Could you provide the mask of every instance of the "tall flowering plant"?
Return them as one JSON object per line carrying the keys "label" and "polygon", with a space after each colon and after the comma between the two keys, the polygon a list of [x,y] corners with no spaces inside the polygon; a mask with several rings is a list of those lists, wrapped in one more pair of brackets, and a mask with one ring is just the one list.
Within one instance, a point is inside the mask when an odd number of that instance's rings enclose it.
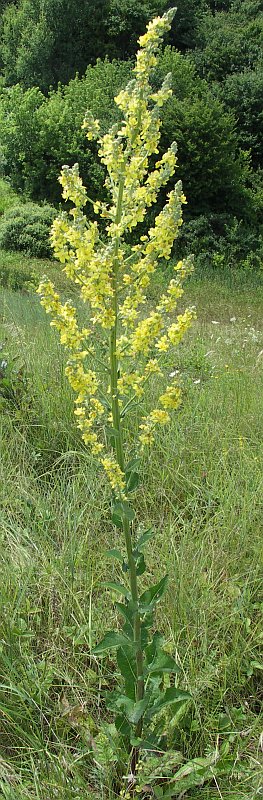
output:
{"label": "tall flowering plant", "polygon": [[[152,632],[154,608],[164,592],[167,576],[140,594],[137,578],[146,570],[143,549],[153,532],[149,531],[136,535],[134,522],[135,514],[131,501],[139,480],[138,468],[141,451],[152,444],[159,427],[168,424],[172,413],[181,404],[181,388],[173,377],[160,395],[156,406],[140,417],[139,429],[134,446],[126,443],[124,421],[135,405],[141,408],[146,386],[156,376],[164,377],[168,362],[195,316],[193,308],[176,315],[177,301],[183,295],[182,281],[192,268],[191,258],[178,262],[174,268],[176,274],[154,307],[149,310],[147,291],[160,259],[169,259],[175,239],[182,223],[182,205],[186,202],[180,180],[167,195],[166,203],[146,235],[139,236],[137,244],[127,247],[127,235],[144,220],[148,209],[155,203],[159,191],[173,176],[176,165],[176,145],[174,141],[162,157],[157,156],[160,133],[160,110],[171,94],[169,74],[158,91],[153,91],[150,81],[164,33],[169,30],[174,13],[172,9],[150,22],[144,35],[140,37],[133,80],[114,98],[123,118],[104,135],[100,135],[100,124],[88,111],[83,124],[88,140],[97,139],[99,156],[107,171],[105,183],[108,200],[93,202],[95,221],[89,220],[83,210],[88,200],[76,163],[72,168],[63,166],[60,180],[63,198],[74,205],[69,212],[63,212],[53,223],[52,240],[54,252],[68,278],[78,286],[81,299],[88,307],[87,326],[79,327],[76,309],[70,301],[62,303],[50,280],[44,278],[39,287],[41,301],[69,354],[66,373],[75,394],[75,415],[84,440],[105,471],[112,490],[112,520],[123,533],[126,550],[125,560],[121,549],[110,551],[110,555],[122,563],[129,585],[111,582],[107,584],[124,598],[115,605],[124,622],[122,630],[108,632],[94,651],[97,656],[116,648],[118,668],[122,678],[119,688],[111,694],[109,704],[115,715],[115,725],[129,752],[132,782],[137,771],[139,752],[148,744],[158,740],[157,718],[166,706],[184,702],[189,696],[176,687],[168,685],[164,675],[179,672],[176,661],[163,650],[161,635]],[[98,364],[95,342],[99,337],[108,340],[108,355]],[[96,216],[104,220],[101,234]]]}

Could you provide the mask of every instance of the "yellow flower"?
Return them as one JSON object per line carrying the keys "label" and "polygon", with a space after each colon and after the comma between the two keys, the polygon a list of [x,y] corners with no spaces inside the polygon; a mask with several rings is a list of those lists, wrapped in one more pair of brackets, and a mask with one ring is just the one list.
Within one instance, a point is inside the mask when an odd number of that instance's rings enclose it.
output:
{"label": "yellow flower", "polygon": [[125,478],[124,474],[121,470],[116,459],[112,456],[107,456],[101,459],[102,466],[103,466],[113,490],[118,492],[122,494],[125,487]]}
{"label": "yellow flower", "polygon": [[164,409],[175,409],[181,404],[182,400],[182,396],[181,389],[177,386],[169,386],[164,393],[160,396],[159,401]]}
{"label": "yellow flower", "polygon": [[[99,458],[114,492],[124,497],[125,477],[115,456],[106,454],[102,426],[110,420],[113,427],[118,427],[125,396],[142,399],[146,383],[155,374],[162,376],[161,358],[181,340],[195,316],[194,309],[189,309],[175,317],[176,304],[183,294],[182,281],[192,268],[192,259],[181,259],[174,267],[176,274],[158,300],[143,315],[142,310],[151,298],[150,284],[160,259],[170,259],[174,242],[182,223],[182,206],[186,201],[180,180],[169,193],[164,207],[154,218],[148,234],[139,235],[137,244],[127,247],[131,231],[145,219],[147,212],[156,202],[160,189],[169,183],[176,169],[177,147],[175,141],[162,156],[158,156],[161,131],[161,117],[160,110],[171,94],[171,76],[167,75],[158,91],[153,91],[150,81],[164,33],[169,30],[175,9],[170,9],[166,14],[151,21],[145,34],[141,37],[132,81],[114,98],[122,117],[102,136],[99,123],[88,109],[83,124],[88,139],[97,139],[99,157],[106,169],[105,190],[107,200],[90,200],[98,220],[90,221],[85,209],[88,198],[77,165],[63,167],[60,179],[63,199],[70,202],[70,211],[59,214],[52,227],[51,240],[55,257],[60,261],[64,274],[78,287],[81,301],[79,312],[83,316],[85,307],[88,324],[79,326],[77,311],[71,301],[62,302],[51,281],[44,279],[39,288],[42,304],[51,317],[51,325],[58,331],[61,343],[69,353],[65,372],[75,394],[75,417],[84,441]],[[181,401],[181,390],[175,385],[166,388],[159,398],[159,407],[154,409],[141,421],[139,438],[141,445],[152,444],[157,427],[170,421],[169,411],[178,407]],[[97,339],[100,345],[100,355],[97,360]],[[106,339],[110,340],[110,350],[106,349]],[[129,404],[129,399],[125,404],[125,414]]]}

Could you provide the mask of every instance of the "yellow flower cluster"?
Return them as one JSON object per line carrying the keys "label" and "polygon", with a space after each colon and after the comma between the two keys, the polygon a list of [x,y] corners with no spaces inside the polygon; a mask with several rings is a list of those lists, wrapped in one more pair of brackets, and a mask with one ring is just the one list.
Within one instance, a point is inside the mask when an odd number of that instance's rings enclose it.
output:
{"label": "yellow flower cluster", "polygon": [[140,425],[141,434],[139,434],[139,439],[143,447],[151,445],[154,441],[154,437],[155,431],[157,425],[165,425],[170,421],[170,417],[167,411],[158,408],[153,410],[152,410],[148,416],[143,418],[143,421]]}
{"label": "yellow flower cluster", "polygon": [[166,352],[170,349],[171,345],[175,346],[179,344],[192,322],[196,317],[196,312],[194,308],[186,309],[186,311],[182,314],[177,315],[177,322],[171,324],[167,329],[167,333],[164,334],[156,341],[155,346],[159,353]]}
{"label": "yellow flower cluster", "polygon": [[[175,316],[177,304],[183,293],[182,281],[192,268],[191,258],[178,262],[175,267],[176,274],[153,308],[143,313],[147,300],[147,289],[160,259],[170,259],[174,241],[182,223],[182,206],[186,201],[180,180],[168,194],[163,210],[157,214],[147,234],[140,237],[138,244],[131,247],[128,257],[125,236],[144,220],[147,210],[155,203],[160,189],[168,183],[175,172],[177,147],[173,142],[167,152],[157,158],[161,129],[160,109],[171,94],[171,76],[167,76],[158,91],[153,92],[150,80],[164,33],[169,30],[175,9],[170,9],[164,16],[149,23],[146,34],[140,38],[133,80],[114,99],[123,118],[101,137],[99,123],[88,110],[83,124],[88,140],[98,140],[98,154],[107,171],[105,183],[108,200],[92,202],[94,213],[107,221],[100,236],[98,223],[89,220],[84,211],[88,198],[79,173],[78,165],[63,167],[60,179],[63,198],[73,206],[68,213],[64,212],[53,222],[51,237],[54,252],[68,278],[78,285],[81,299],[88,307],[89,327],[79,328],[76,311],[71,302],[62,303],[49,279],[43,280],[39,288],[44,308],[52,315],[52,324],[59,332],[61,341],[70,353],[65,372],[76,395],[75,413],[84,441],[99,458],[115,494],[123,498],[125,494],[125,479],[122,456],[107,452],[101,433],[109,418],[108,395],[111,399],[110,420],[120,439],[120,419],[133,402],[142,400],[146,382],[154,375],[164,376],[160,364],[163,353],[172,355],[174,346],[181,340],[195,316],[194,308]],[[165,425],[170,419],[169,412],[181,404],[181,388],[172,383],[161,393],[157,407],[141,420],[139,439],[141,446],[152,443],[158,425]],[[109,334],[110,346],[101,377],[97,375],[94,341],[97,334],[103,341]]]}
{"label": "yellow flower cluster", "polygon": [[87,111],[82,125],[82,129],[86,130],[86,135],[89,140],[96,139],[98,138],[100,130],[100,125],[98,120],[93,117],[92,113],[88,110]]}
{"label": "yellow flower cluster", "polygon": [[182,395],[181,390],[178,386],[173,385],[167,387],[166,391],[160,396],[159,401],[164,409],[177,409],[181,403],[182,399]]}
{"label": "yellow flower cluster", "polygon": [[125,478],[124,474],[120,468],[116,458],[107,456],[103,458],[102,457],[101,461],[113,490],[119,493],[123,492],[125,488]]}
{"label": "yellow flower cluster", "polygon": [[139,371],[133,372],[123,372],[117,383],[118,391],[120,395],[124,395],[129,394],[131,388],[137,398],[141,398],[144,392],[143,388],[143,384],[145,380],[144,375],[139,374]]}

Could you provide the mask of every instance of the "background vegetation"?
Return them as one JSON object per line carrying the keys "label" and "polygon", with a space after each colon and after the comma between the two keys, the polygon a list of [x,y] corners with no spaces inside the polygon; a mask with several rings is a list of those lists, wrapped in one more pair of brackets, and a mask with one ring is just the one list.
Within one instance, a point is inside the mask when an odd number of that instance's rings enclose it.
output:
{"label": "background vegetation", "polygon": [[[190,245],[198,255],[201,229],[202,248],[211,264],[221,265],[222,260],[231,260],[254,270],[262,259],[262,221],[263,213],[262,158],[263,124],[262,99],[263,86],[262,53],[263,14],[260,0],[178,0],[178,8],[155,79],[157,86],[168,69],[172,74],[174,94],[164,111],[161,150],[176,137],[179,152],[178,177],[182,178],[188,202],[185,218],[187,223],[181,245],[184,252]],[[92,197],[103,192],[104,175],[92,143],[88,145],[80,125],[88,105],[106,130],[118,113],[112,100],[118,88],[126,83],[130,73],[138,35],[144,30],[147,19],[155,13],[162,13],[169,5],[169,0],[95,0],[90,15],[90,4],[85,0],[23,0],[12,2],[1,2],[0,49],[2,72],[0,99],[0,160],[3,176],[8,176],[15,190],[38,202],[44,200],[57,206],[60,196],[57,178],[62,164],[79,162],[81,173]]]}

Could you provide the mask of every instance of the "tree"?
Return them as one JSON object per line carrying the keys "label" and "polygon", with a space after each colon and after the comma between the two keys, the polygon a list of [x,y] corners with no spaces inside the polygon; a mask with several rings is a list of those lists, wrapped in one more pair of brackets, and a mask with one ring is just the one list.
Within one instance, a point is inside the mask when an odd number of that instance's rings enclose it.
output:
{"label": "tree", "polygon": [[198,37],[198,47],[193,53],[193,57],[198,68],[199,74],[211,81],[223,81],[227,75],[255,67],[261,56],[263,24],[263,17],[261,0],[236,0],[232,3],[229,11],[216,11],[215,14],[209,13],[205,14],[200,22]]}
{"label": "tree", "polygon": [[238,139],[241,147],[251,151],[252,163],[255,168],[259,167],[262,163],[263,157],[263,108],[262,104],[263,92],[263,71],[259,68],[254,70],[248,70],[227,76],[223,85],[220,85],[219,93],[227,108],[232,110],[238,123],[237,129]]}
{"label": "tree", "polygon": [[90,11],[90,4],[85,0],[20,0],[19,6],[12,4],[5,11],[3,15],[1,53],[7,85],[19,82],[27,88],[37,84],[45,93],[50,86],[56,86],[59,81],[66,84],[77,72],[84,73],[88,63],[94,63],[97,56],[105,54],[104,35],[105,20],[108,6],[108,0],[93,0],[92,15]]}
{"label": "tree", "polygon": [[125,85],[130,75],[130,63],[123,62],[98,61],[94,67],[88,67],[86,74],[81,80],[78,76],[65,87],[60,86],[51,92],[47,98],[35,87],[23,91],[22,87],[18,85],[4,90],[0,102],[0,144],[6,173],[11,179],[14,186],[27,191],[35,199],[48,199],[54,202],[58,201],[60,193],[57,177],[63,163],[73,164],[78,161],[88,184],[90,193],[103,192],[104,172],[96,157],[93,144],[87,147],[84,133],[81,126],[88,105],[96,116],[101,118],[103,131],[116,119],[116,107],[113,103],[113,97],[121,86]]}

